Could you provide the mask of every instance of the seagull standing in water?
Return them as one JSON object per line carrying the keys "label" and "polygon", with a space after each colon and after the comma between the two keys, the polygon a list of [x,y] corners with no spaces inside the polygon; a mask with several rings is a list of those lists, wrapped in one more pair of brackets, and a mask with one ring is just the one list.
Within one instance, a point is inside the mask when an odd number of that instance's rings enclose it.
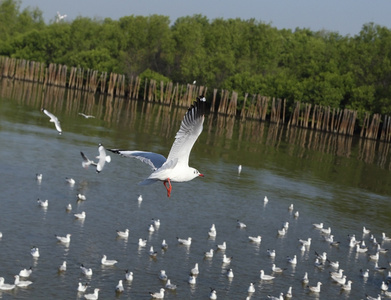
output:
{"label": "seagull standing in water", "polygon": [[56,129],[61,136],[62,130],[60,124],[60,123],[57,117],[45,109],[43,108],[41,109],[43,113],[44,113],[50,118],[50,122],[53,122],[55,125]]}
{"label": "seagull standing in water", "polygon": [[136,158],[149,165],[154,169],[153,173],[146,179],[139,184],[143,185],[151,184],[157,181],[162,181],[167,191],[167,196],[170,197],[172,189],[171,182],[186,182],[200,176],[203,177],[204,175],[194,168],[188,166],[190,153],[194,144],[203,130],[205,104],[206,100],[204,96],[199,96],[194,104],[189,108],[182,121],[180,128],[175,137],[175,140],[168,155],[167,159],[162,155],[151,152],[137,151],[126,151],[115,149],[108,149],[108,150],[126,157],[131,157]]}

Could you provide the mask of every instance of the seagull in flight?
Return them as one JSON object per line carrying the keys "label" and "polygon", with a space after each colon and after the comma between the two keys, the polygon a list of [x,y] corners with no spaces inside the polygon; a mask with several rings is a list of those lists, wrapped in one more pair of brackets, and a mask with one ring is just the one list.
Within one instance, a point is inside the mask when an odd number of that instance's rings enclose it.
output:
{"label": "seagull in flight", "polygon": [[151,166],[154,172],[146,179],[139,184],[144,185],[151,184],[157,181],[162,181],[167,191],[167,196],[170,197],[172,189],[171,182],[186,182],[200,176],[205,176],[196,169],[188,166],[190,153],[194,144],[201,133],[203,128],[205,107],[206,98],[204,96],[200,96],[188,110],[181,123],[179,131],[176,133],[175,140],[168,155],[167,159],[162,155],[151,152],[139,151],[125,151],[117,149],[107,149],[110,151],[126,157],[131,157],[136,158]]}
{"label": "seagull in flight", "polygon": [[60,124],[60,123],[57,117],[45,109],[43,108],[41,109],[43,113],[44,113],[50,118],[50,122],[54,122],[56,129],[61,136],[62,130]]}
{"label": "seagull in flight", "polygon": [[80,152],[81,155],[83,159],[82,166],[83,168],[87,169],[90,165],[97,166],[97,163],[91,160],[82,152]]}
{"label": "seagull in flight", "polygon": [[90,118],[95,118],[95,116],[91,115],[87,115],[83,113],[77,113],[87,119]]}
{"label": "seagull in flight", "polygon": [[102,144],[99,144],[99,149],[98,147],[99,155],[99,156],[95,157],[99,160],[97,164],[96,172],[99,173],[102,171],[104,166],[106,162],[110,163],[111,161],[111,157],[107,155],[105,149]]}

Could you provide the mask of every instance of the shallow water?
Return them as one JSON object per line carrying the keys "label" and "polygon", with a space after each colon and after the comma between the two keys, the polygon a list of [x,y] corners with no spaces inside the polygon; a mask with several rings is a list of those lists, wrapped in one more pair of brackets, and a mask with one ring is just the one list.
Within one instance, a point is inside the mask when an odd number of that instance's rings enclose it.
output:
{"label": "shallow water", "polygon": [[[173,283],[178,284],[177,292],[166,291],[165,299],[208,299],[210,287],[216,288],[218,299],[246,299],[249,282],[254,282],[256,290],[251,299],[267,299],[267,295],[277,296],[292,286],[294,299],[362,299],[367,294],[376,296],[387,273],[374,272],[374,262],[349,247],[347,235],[355,234],[358,239],[364,239],[373,254],[374,250],[368,236],[361,235],[364,224],[380,242],[382,232],[390,235],[391,216],[388,207],[391,193],[390,186],[388,145],[293,128],[289,130],[256,122],[246,122],[208,115],[205,120],[204,129],[192,152],[189,162],[206,176],[187,183],[174,184],[171,198],[167,198],[164,186],[160,182],[150,186],[137,186],[138,182],[149,175],[151,169],[139,161],[112,155],[112,160],[99,175],[93,168],[86,170],[81,167],[81,150],[92,160],[98,153],[98,144],[102,143],[108,148],[147,150],[167,154],[186,109],[148,104],[141,102],[95,97],[64,90],[42,90],[39,86],[3,83],[0,95],[0,159],[1,189],[0,230],[3,234],[0,244],[0,274],[8,284],[21,269],[33,266],[30,287],[0,293],[1,299],[65,299],[84,298],[76,292],[78,281],[90,283],[89,293],[100,287],[100,299],[149,299],[149,291],[156,292],[165,284],[157,278],[163,268]],[[353,284],[351,292],[341,292],[340,286],[332,282],[328,273],[333,270],[326,261],[324,268],[314,267],[315,253],[327,252],[329,260],[338,261]],[[331,229],[335,239],[341,242],[339,247],[331,247],[311,224],[321,222]],[[261,269],[270,275],[272,262],[286,270],[271,282],[261,281],[258,274]],[[63,135],[58,135],[53,125],[40,110],[43,105],[57,116],[63,125]],[[124,281],[125,293],[116,296],[114,289],[120,279],[124,279],[125,268],[134,272],[134,280],[130,283]],[[312,285],[322,281],[322,291],[318,294],[309,293],[300,281],[306,271]],[[194,286],[187,284],[188,275],[195,263],[199,263],[200,273]],[[212,259],[204,259],[204,252],[227,241],[227,251],[217,251]],[[119,262],[113,267],[102,267],[100,260],[103,254]],[[147,231],[152,218],[161,220],[161,225],[152,235]],[[72,234],[69,246],[57,242],[54,234],[63,235]],[[302,254],[298,240],[312,238],[312,245]],[[80,264],[91,267],[94,273],[90,279],[80,273]],[[176,237],[186,238],[190,236],[193,240],[191,247],[178,245]],[[284,237],[278,237],[277,232],[287,220],[290,228]],[[116,231],[130,229],[129,239],[117,239]],[[211,224],[216,224],[217,236],[214,240],[207,237]],[[41,256],[36,260],[31,257],[30,248],[34,246],[39,247]],[[389,254],[380,254],[379,265],[388,267]],[[86,211],[87,216],[84,222],[74,218],[73,213]],[[295,267],[287,263],[286,257],[296,255],[299,261]],[[361,279],[359,270],[368,268],[371,274],[367,280]],[[37,198],[50,200],[46,210],[38,206]],[[262,235],[262,244],[250,243],[248,237]],[[223,253],[234,258],[230,265],[222,265]],[[65,273],[58,273],[57,269],[65,259],[68,267]],[[138,238],[148,239],[147,248],[138,248]],[[157,252],[157,259],[150,258],[147,253],[151,245]],[[275,249],[277,254],[273,261],[267,254],[266,249]],[[87,201],[76,202],[77,193],[86,194]],[[78,112],[96,115],[95,119],[83,119]],[[228,268],[233,268],[234,277],[231,281],[225,276]],[[164,238],[169,245],[166,252],[159,248]],[[73,177],[77,183],[73,186],[65,182],[66,177]],[[36,172],[44,174],[41,184],[35,180]],[[244,230],[236,226],[237,219],[247,224]],[[69,213],[64,209],[69,202],[74,208]],[[243,164],[242,174],[238,175],[237,166]],[[144,197],[142,203],[137,200],[139,193]],[[293,211],[287,210],[291,203],[295,206]],[[265,194],[270,201],[264,204]],[[299,218],[293,215],[298,210]],[[391,247],[387,242],[382,247]]]}

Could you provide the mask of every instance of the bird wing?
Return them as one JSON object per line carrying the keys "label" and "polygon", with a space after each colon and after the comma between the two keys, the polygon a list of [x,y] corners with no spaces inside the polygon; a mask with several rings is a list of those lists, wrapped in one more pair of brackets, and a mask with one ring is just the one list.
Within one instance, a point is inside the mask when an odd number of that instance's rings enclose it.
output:
{"label": "bird wing", "polygon": [[155,170],[159,168],[166,162],[166,158],[163,155],[151,152],[139,151],[133,151],[114,149],[107,149],[107,150],[125,157],[130,157],[135,158],[149,165]]}
{"label": "bird wing", "polygon": [[167,163],[171,161],[177,160],[177,164],[183,164],[188,165],[189,157],[192,148],[195,142],[201,133],[203,128],[204,117],[205,109],[205,104],[206,100],[204,96],[200,96],[188,110],[183,119],[180,128],[175,137],[175,140],[172,146],[167,159]]}

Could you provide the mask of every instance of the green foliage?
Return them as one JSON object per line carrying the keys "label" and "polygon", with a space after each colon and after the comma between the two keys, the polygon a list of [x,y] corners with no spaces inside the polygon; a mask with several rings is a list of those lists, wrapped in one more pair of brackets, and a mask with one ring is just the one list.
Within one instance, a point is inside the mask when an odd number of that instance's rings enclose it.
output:
{"label": "green foliage", "polygon": [[365,112],[391,114],[391,30],[372,23],[364,24],[360,33],[354,37],[342,36],[335,32],[320,31],[315,33],[308,29],[278,30],[270,25],[256,20],[226,19],[219,18],[210,21],[205,16],[197,15],[178,18],[172,25],[168,17],[159,15],[141,16],[127,16],[117,20],[107,19],[101,20],[79,17],[72,21],[44,24],[41,11],[37,8],[28,8],[20,12],[20,0],[0,0],[0,55],[4,55],[49,63],[58,63],[103,71],[122,73],[128,76],[139,75],[143,78],[184,83],[190,83],[196,80],[197,84],[209,86],[209,92],[216,88],[238,91],[240,107],[246,92],[250,95],[256,94],[285,99],[291,104],[297,101],[339,108],[349,108],[357,110],[362,117]]}

